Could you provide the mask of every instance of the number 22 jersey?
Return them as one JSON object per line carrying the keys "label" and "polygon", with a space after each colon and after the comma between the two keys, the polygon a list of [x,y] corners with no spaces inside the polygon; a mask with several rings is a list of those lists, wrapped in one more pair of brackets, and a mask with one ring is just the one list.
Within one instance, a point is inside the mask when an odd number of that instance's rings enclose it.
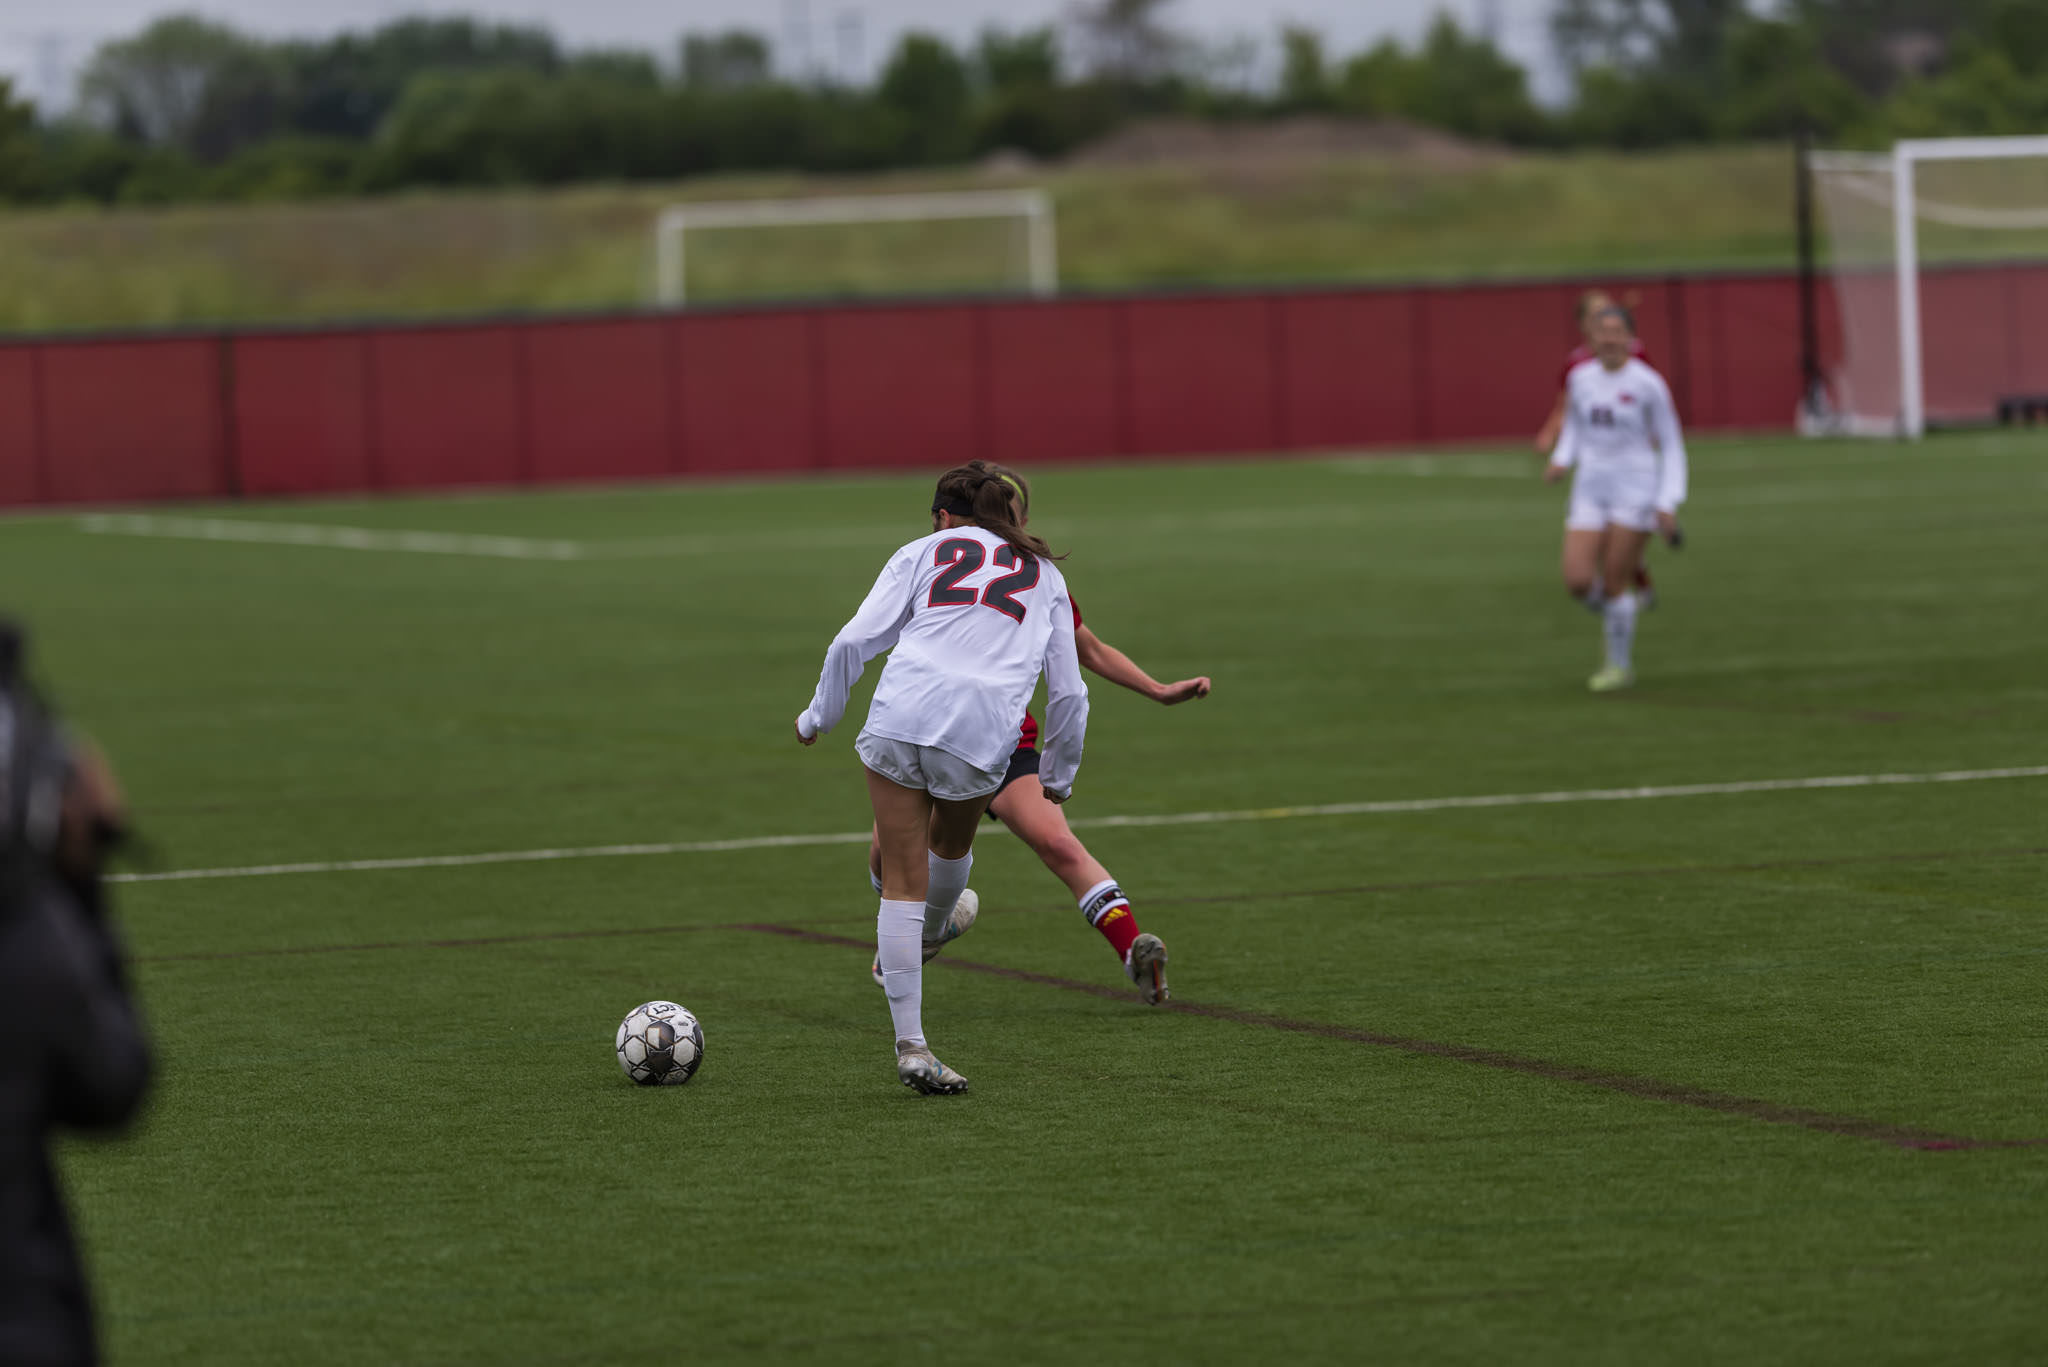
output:
{"label": "number 22 jersey", "polygon": [[843,716],[853,684],[873,657],[891,651],[871,704],[866,729],[876,736],[940,749],[986,771],[1000,771],[1017,745],[1018,725],[1042,672],[1048,687],[1042,783],[1056,794],[1070,791],[1081,756],[1089,705],[1075,647],[1072,600],[1056,564],[1017,550],[997,535],[976,526],[939,531],[894,553],[861,606],[829,647],[816,694],[799,723],[812,732],[830,731]]}

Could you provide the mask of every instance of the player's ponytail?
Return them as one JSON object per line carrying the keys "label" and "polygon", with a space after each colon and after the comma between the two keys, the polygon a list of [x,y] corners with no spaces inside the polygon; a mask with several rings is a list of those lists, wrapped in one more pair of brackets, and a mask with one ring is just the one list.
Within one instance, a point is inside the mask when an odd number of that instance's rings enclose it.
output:
{"label": "player's ponytail", "polygon": [[938,482],[932,506],[933,513],[947,512],[970,519],[977,525],[997,535],[1018,550],[1043,559],[1060,560],[1043,539],[1024,529],[1021,519],[1028,508],[1028,487],[1021,477],[989,462],[975,460],[947,472]]}

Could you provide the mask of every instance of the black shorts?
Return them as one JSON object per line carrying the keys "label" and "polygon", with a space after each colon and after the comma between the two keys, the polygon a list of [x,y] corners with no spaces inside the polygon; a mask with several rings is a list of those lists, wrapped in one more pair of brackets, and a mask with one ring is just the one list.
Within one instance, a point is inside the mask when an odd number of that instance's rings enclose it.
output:
{"label": "black shorts", "polygon": [[994,800],[1013,783],[1025,776],[1037,776],[1040,771],[1040,753],[1036,748],[1021,747],[1013,753],[1002,782],[997,791],[990,799],[991,807],[985,814],[989,820],[998,820],[992,809]]}

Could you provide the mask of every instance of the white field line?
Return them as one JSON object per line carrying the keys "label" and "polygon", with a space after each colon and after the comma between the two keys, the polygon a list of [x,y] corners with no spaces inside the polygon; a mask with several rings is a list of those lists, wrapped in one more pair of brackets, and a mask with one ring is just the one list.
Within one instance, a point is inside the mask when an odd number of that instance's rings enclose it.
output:
{"label": "white field line", "polygon": [[[1070,823],[1078,829],[1147,828],[1289,820],[1315,817],[1380,815],[1779,792],[1960,783],[2048,777],[2048,765],[1911,774],[1874,774],[1360,802],[1215,811],[1083,818]],[[768,836],[722,840],[526,850],[459,855],[282,864],[113,875],[111,882],[132,884],[299,875],[387,871],[865,844],[871,836],[865,832]]]}
{"label": "white field line", "polygon": [[167,539],[274,544],[359,551],[434,554],[521,560],[577,560],[586,556],[586,548],[579,542],[451,533],[383,530],[347,526],[129,514],[82,516],[77,524],[81,533]]}
{"label": "white field line", "polygon": [[[886,526],[821,528],[773,527],[747,531],[588,541],[370,528],[344,525],[134,514],[91,514],[75,522],[80,533],[162,539],[294,546],[360,552],[405,553],[548,562],[612,561],[718,555],[779,546],[805,550],[894,548],[922,532],[914,516]],[[1529,512],[1522,504],[1490,502],[1427,507],[1340,502],[1307,507],[1243,508],[1171,516],[1057,517],[1046,521],[1056,540],[1095,531],[1184,533],[1196,529],[1251,532],[1364,525],[1394,517],[1411,524],[1419,519],[1462,523],[1489,516],[1524,518]],[[1737,508],[1911,497],[1955,488],[1960,483],[2004,487],[2016,483],[2005,475],[1963,475],[1934,483],[1795,480],[1773,486],[1706,493],[1700,501],[1704,509]],[[1536,485],[1537,467],[1509,458],[1483,464],[1469,456],[1450,469],[1426,459],[1381,458],[1323,462],[1329,467],[1355,473],[1442,479],[1513,479]]]}
{"label": "white field line", "polygon": [[1335,457],[1317,463],[1347,474],[1457,479],[1466,478],[1507,479],[1535,483],[1541,477],[1542,459],[1532,453],[1528,458],[1456,456],[1438,457],[1424,455]]}

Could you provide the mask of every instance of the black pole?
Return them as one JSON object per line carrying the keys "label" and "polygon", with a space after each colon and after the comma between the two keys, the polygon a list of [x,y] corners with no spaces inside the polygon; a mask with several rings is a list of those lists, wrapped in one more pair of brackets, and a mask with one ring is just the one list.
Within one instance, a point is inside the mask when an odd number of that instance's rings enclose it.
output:
{"label": "black pole", "polygon": [[1820,353],[1817,287],[1818,275],[1811,157],[1813,137],[1809,126],[1801,125],[1795,142],[1795,207],[1798,247],[1803,382],[1802,395],[1808,413],[1817,416],[1825,411],[1825,380]]}

